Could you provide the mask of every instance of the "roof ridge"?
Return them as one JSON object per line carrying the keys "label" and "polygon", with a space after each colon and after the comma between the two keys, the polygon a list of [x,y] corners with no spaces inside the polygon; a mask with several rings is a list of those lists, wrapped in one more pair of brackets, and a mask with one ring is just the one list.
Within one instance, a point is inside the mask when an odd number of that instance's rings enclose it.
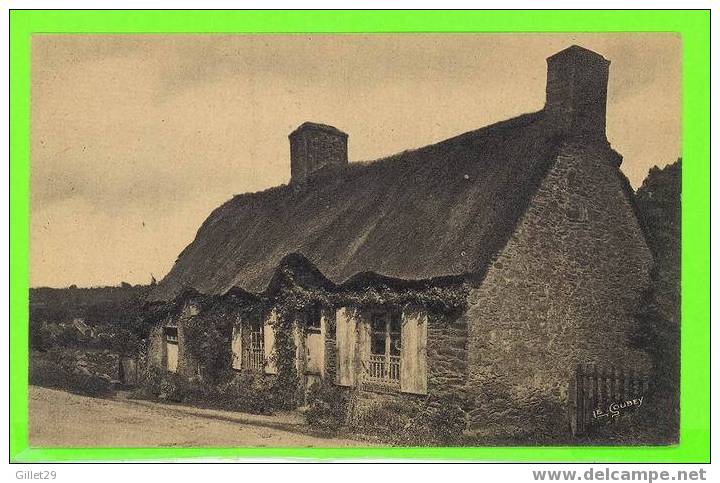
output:
{"label": "roof ridge", "polygon": [[[253,294],[263,291],[277,272],[281,258],[293,252],[301,254],[326,278],[334,283],[341,283],[361,272],[374,272],[390,279],[423,280],[469,273],[480,275],[497,249],[505,244],[556,152],[558,141],[553,127],[543,121],[542,110],[495,123],[421,148],[368,162],[353,162],[337,176],[320,176],[297,188],[287,185],[274,186],[258,192],[238,194],[216,209],[201,226],[194,241],[184,249],[170,272],[158,285],[150,299],[171,299],[187,280],[200,292],[222,293],[235,284]],[[379,221],[375,215],[381,206],[388,209]],[[367,236],[369,223],[378,224]]]}
{"label": "roof ridge", "polygon": [[357,164],[368,165],[377,162],[390,160],[394,158],[412,153],[420,153],[426,150],[436,149],[448,144],[481,135],[493,133],[496,130],[507,128],[513,128],[522,127],[530,124],[542,119],[543,110],[522,114],[512,118],[497,122],[438,141],[434,143],[414,148],[407,149],[387,156],[370,160],[352,161],[351,164]]}

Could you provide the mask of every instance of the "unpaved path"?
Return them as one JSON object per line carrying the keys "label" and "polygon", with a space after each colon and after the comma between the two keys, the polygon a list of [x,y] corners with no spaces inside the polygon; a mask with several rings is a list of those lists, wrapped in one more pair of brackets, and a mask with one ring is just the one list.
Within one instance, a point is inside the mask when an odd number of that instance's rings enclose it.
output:
{"label": "unpaved path", "polygon": [[289,413],[276,416],[260,416],[224,411],[199,409],[191,407],[123,399],[104,399],[85,397],[61,391],[34,386],[29,387],[29,440],[32,447],[172,447],[332,447],[369,446],[367,442],[325,437],[306,433],[307,429],[296,415]]}

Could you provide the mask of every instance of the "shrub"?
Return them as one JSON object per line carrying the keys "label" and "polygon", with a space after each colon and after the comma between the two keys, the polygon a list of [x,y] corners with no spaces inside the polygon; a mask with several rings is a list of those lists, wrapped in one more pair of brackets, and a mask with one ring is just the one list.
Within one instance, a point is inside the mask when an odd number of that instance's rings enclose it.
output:
{"label": "shrub", "polygon": [[77,364],[74,354],[55,347],[43,354],[33,353],[30,359],[29,376],[29,383],[35,385],[66,390],[78,394],[90,396],[102,396],[110,394],[112,390],[110,379],[93,373],[83,366]]}
{"label": "shrub", "polygon": [[305,414],[306,421],[311,427],[336,431],[345,424],[348,411],[348,402],[349,398],[346,391],[330,382],[324,381],[314,384],[309,388],[308,397],[309,406]]}
{"label": "shrub", "polygon": [[377,401],[362,405],[353,411],[351,422],[352,430],[362,434],[374,436],[395,444],[406,446],[414,446],[424,444],[431,440],[427,425],[422,416],[424,406],[422,402],[410,399],[404,399],[399,401],[393,400]]}
{"label": "shrub", "polygon": [[262,374],[248,373],[241,373],[232,378],[229,382],[218,387],[216,394],[216,404],[225,409],[246,412],[256,414],[271,414],[278,405],[271,388]]}
{"label": "shrub", "polygon": [[152,367],[147,367],[143,373],[139,382],[136,388],[131,396],[142,399],[154,399],[159,397],[161,384],[165,373],[159,369]]}
{"label": "shrub", "polygon": [[295,313],[292,307],[299,302],[291,298],[283,300],[283,305],[278,306],[278,319],[274,325],[275,337],[275,351],[274,355],[277,374],[272,383],[271,392],[278,408],[287,409],[294,409],[298,407],[302,393],[296,368],[296,347],[293,334],[294,328],[294,317]]}
{"label": "shrub", "polygon": [[462,402],[456,395],[449,395],[431,399],[424,407],[419,416],[417,424],[412,425],[411,428],[423,428],[423,430],[414,435],[414,439],[426,439],[447,445],[456,444],[462,440],[464,431],[466,427],[466,414],[462,407]]}
{"label": "shrub", "polygon": [[463,443],[467,417],[460,399],[456,396],[431,397],[423,399],[403,398],[399,400],[386,400],[371,402],[355,412],[352,421],[352,429],[363,434],[375,436],[398,445],[409,446],[432,445],[458,445]]}
{"label": "shrub", "polygon": [[201,317],[194,317],[184,323],[184,340],[187,350],[203,369],[205,376],[212,380],[208,382],[217,383],[220,375],[225,373],[229,369],[231,358],[231,349],[230,338],[232,329],[226,318],[221,316],[214,312],[210,312]]}
{"label": "shrub", "polygon": [[199,400],[198,393],[200,390],[195,383],[189,381],[176,373],[169,372],[156,368],[148,368],[138,386],[131,396],[141,399],[158,400],[173,402],[183,402]]}
{"label": "shrub", "polygon": [[353,420],[353,426],[357,430],[371,434],[376,434],[380,436],[398,436],[405,431],[406,427],[411,420],[413,411],[408,408],[410,406],[397,401],[383,401],[371,403],[357,412]]}
{"label": "shrub", "polygon": [[166,373],[164,377],[160,381],[158,398],[172,402],[184,402],[187,398],[187,386],[188,384],[182,377],[175,373]]}
{"label": "shrub", "polygon": [[278,406],[273,389],[262,374],[250,373],[237,374],[233,373],[218,375],[217,382],[204,382],[197,380],[190,381],[179,375],[154,368],[150,368],[133,394],[135,398],[176,402],[182,402],[198,406],[225,410],[246,412],[254,414],[271,414]]}
{"label": "shrub", "polygon": [[132,356],[137,356],[141,350],[142,346],[142,342],[135,333],[125,328],[121,328],[112,334],[101,334],[102,337],[97,337],[95,343],[99,346],[106,346],[113,349],[117,353],[121,355]]}

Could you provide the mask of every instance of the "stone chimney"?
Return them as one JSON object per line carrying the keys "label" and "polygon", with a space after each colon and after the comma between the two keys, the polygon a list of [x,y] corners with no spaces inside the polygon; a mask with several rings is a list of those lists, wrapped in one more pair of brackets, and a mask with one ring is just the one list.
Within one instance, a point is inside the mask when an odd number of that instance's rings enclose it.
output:
{"label": "stone chimney", "polygon": [[547,78],[545,111],[550,121],[564,134],[568,136],[602,141],[606,141],[606,111],[607,87],[610,62],[600,55],[585,48],[574,45],[547,58],[548,71]]}
{"label": "stone chimney", "polygon": [[347,143],[348,135],[334,127],[327,125],[310,122],[305,122],[289,135],[291,163],[291,184],[301,183],[317,171],[324,168],[342,168],[348,164]]}

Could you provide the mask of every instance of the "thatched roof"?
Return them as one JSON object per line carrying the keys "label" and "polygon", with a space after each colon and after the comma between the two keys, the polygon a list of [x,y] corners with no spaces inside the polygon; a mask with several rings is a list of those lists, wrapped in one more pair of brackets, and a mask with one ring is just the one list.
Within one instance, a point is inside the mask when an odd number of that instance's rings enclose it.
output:
{"label": "thatched roof", "polygon": [[181,253],[172,269],[150,296],[150,300],[169,300],[190,287],[205,294],[221,294],[236,286],[254,293],[265,291],[284,256],[293,253],[302,254],[326,277],[338,284],[360,273],[371,272],[394,279],[418,280],[467,274],[482,274],[493,255],[506,244],[537,186],[554,158],[558,142],[541,112],[525,115],[458,136],[436,144],[369,163],[351,163],[343,170],[322,172],[300,185],[284,185],[261,192],[236,196],[215,210],[201,226],[194,241]]}

